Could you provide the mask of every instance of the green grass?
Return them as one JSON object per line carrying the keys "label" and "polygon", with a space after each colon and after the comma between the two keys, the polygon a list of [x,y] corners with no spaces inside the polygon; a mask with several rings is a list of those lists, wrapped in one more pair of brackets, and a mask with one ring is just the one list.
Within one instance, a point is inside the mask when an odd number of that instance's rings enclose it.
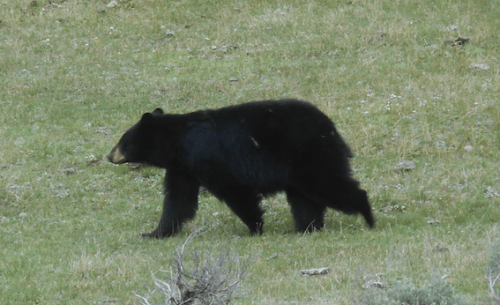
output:
{"label": "green grass", "polygon": [[[175,249],[197,228],[204,224],[211,229],[192,243],[192,247],[232,248],[245,258],[256,255],[245,284],[247,295],[236,304],[350,304],[364,294],[363,275],[382,273],[386,284],[407,277],[420,286],[436,272],[448,275],[447,280],[471,305],[490,301],[484,272],[491,243],[499,236],[500,196],[486,196],[488,188],[500,194],[500,159],[499,52],[500,5],[494,1],[280,1],[181,1],[123,0],[114,8],[106,8],[107,1],[27,1],[3,0],[0,9],[0,304],[133,304],[139,302],[133,294],[152,284],[151,274],[169,269]],[[161,240],[140,239],[139,234],[154,229],[161,213],[163,171],[149,168],[135,169],[110,164],[103,159],[122,134],[146,112],[158,107],[174,114],[261,99],[300,98],[312,102],[330,116],[355,153],[354,174],[369,194],[377,221],[376,230],[367,230],[363,219],[328,211],[325,231],[307,235],[291,233],[294,225],[284,195],[267,199],[265,235],[249,238],[246,226],[223,205],[208,194],[201,195],[199,212],[178,237]],[[301,277],[299,269],[330,266],[331,274],[320,277]],[[409,172],[394,171],[397,162],[411,159],[417,167]],[[471,39],[464,47],[445,46],[444,41],[462,37]],[[490,70],[471,70],[470,63],[489,64]]]}

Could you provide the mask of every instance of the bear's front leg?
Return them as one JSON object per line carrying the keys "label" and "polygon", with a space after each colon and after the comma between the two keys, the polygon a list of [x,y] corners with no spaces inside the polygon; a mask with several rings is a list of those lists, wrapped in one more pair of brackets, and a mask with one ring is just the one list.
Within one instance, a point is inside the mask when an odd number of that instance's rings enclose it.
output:
{"label": "bear's front leg", "polygon": [[161,218],[157,228],[153,232],[142,234],[143,237],[161,238],[171,236],[180,232],[184,223],[195,216],[198,206],[198,201],[199,183],[196,178],[185,173],[187,171],[171,169],[167,171],[165,178],[165,196],[163,206],[163,210]]}

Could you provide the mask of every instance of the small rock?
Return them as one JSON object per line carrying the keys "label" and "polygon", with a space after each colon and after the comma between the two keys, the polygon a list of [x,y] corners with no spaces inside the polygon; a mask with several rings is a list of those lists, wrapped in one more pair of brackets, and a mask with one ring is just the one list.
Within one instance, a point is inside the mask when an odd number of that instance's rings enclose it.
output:
{"label": "small rock", "polygon": [[485,193],[486,197],[490,198],[495,197],[500,197],[500,193],[498,192],[490,186],[488,186],[486,191]]}
{"label": "small rock", "polygon": [[166,31],[166,35],[169,36],[174,36],[175,35],[175,31],[169,29],[167,30]]}
{"label": "small rock", "polygon": [[228,81],[233,82],[237,82],[240,80],[236,77],[232,77],[228,79],[230,80]]}
{"label": "small rock", "polygon": [[436,225],[440,224],[440,221],[436,219],[431,220],[427,221],[428,224],[432,225]]}
{"label": "small rock", "polygon": [[458,25],[454,24],[453,24],[449,26],[448,26],[443,29],[445,31],[450,32],[454,31],[458,29]]}
{"label": "small rock", "polygon": [[107,4],[106,7],[111,8],[118,6],[118,2],[114,0],[113,0]]}
{"label": "small rock", "polygon": [[489,70],[490,68],[491,67],[487,64],[475,63],[471,63],[469,67],[474,70]]}
{"label": "small rock", "polygon": [[409,160],[405,160],[397,163],[395,167],[395,170],[400,171],[408,171],[412,170],[416,168],[416,166],[414,162]]}
{"label": "small rock", "polygon": [[320,268],[304,269],[299,272],[301,272],[303,276],[324,275],[328,274],[330,271],[330,267],[322,267]]}
{"label": "small rock", "polygon": [[464,146],[464,151],[465,149],[468,153],[469,152],[473,150],[473,148],[470,144],[466,144],[468,145]]}
{"label": "small rock", "polygon": [[23,212],[22,212],[17,216],[22,217],[26,217],[29,215],[27,213]]}

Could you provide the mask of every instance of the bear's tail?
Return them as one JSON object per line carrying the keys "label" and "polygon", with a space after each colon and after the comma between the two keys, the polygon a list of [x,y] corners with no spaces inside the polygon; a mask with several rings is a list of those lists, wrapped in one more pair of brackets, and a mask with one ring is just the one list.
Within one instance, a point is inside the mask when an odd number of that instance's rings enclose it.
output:
{"label": "bear's tail", "polygon": [[348,204],[341,207],[336,207],[342,211],[347,214],[361,214],[365,219],[370,228],[374,228],[375,222],[370,205],[368,199],[366,191],[359,189],[354,193],[349,194],[351,195],[346,196],[346,200]]}

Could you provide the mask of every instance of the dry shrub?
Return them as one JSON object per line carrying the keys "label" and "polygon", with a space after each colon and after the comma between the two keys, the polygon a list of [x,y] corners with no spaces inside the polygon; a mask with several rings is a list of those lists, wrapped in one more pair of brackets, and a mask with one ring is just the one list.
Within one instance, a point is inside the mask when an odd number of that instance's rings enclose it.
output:
{"label": "dry shrub", "polygon": [[134,293],[140,299],[142,305],[164,304],[168,305],[195,304],[195,301],[204,305],[209,304],[230,304],[237,296],[249,264],[253,258],[244,261],[240,261],[239,255],[228,250],[218,252],[214,254],[211,247],[200,250],[196,249],[186,253],[186,247],[192,240],[195,237],[201,233],[202,229],[198,229],[197,231],[193,232],[181,246],[176,249],[175,260],[170,272],[170,277],[165,280],[159,279],[153,273],[154,284],[154,288],[148,288],[148,294],[144,296]]}

